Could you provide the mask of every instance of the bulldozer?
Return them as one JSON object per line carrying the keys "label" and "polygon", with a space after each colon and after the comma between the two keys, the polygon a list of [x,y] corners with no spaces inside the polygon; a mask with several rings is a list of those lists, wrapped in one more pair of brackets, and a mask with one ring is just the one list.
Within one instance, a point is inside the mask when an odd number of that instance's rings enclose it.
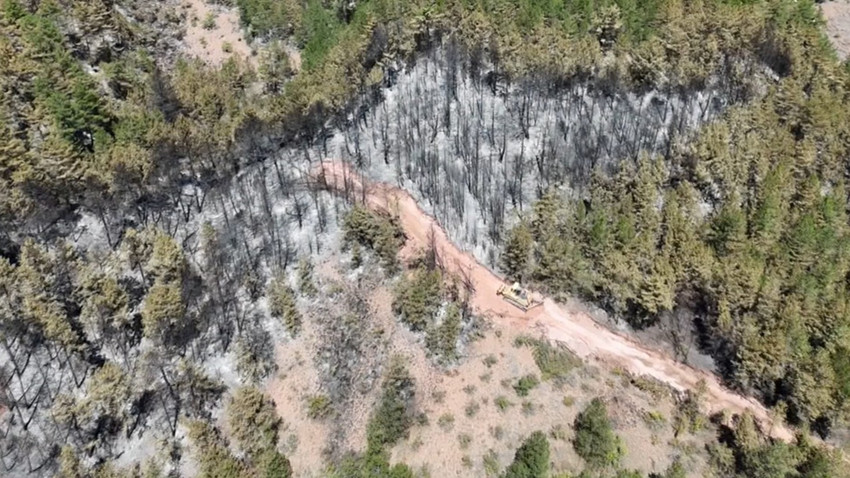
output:
{"label": "bulldozer", "polygon": [[529,291],[521,287],[518,282],[514,282],[510,287],[504,284],[499,287],[496,293],[508,302],[524,311],[527,311],[542,304],[543,302],[535,299]]}

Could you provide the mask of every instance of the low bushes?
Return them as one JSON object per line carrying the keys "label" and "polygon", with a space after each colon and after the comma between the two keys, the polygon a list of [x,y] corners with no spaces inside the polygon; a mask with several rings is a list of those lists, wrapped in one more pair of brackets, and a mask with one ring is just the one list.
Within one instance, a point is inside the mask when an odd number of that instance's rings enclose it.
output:
{"label": "low bushes", "polygon": [[381,260],[384,266],[393,270],[397,268],[398,264],[397,254],[404,242],[404,234],[396,219],[386,214],[374,212],[360,205],[355,205],[345,216],[343,222],[344,239],[346,243],[357,243],[374,251]]}

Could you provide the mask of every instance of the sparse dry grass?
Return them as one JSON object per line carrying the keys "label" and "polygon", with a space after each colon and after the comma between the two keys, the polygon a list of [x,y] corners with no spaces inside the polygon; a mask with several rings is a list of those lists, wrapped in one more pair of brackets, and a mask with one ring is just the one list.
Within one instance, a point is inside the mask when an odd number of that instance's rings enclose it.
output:
{"label": "sparse dry grass", "polygon": [[515,338],[515,345],[529,347],[533,350],[534,359],[540,371],[542,380],[563,379],[567,377],[572,370],[581,365],[581,361],[571,352],[561,345],[552,345],[549,341],[541,339],[535,339],[525,335]]}
{"label": "sparse dry grass", "polygon": [[[542,430],[550,436],[554,469],[576,474],[584,466],[570,445],[571,427],[577,413],[595,396],[619,397],[610,412],[628,451],[622,465],[648,472],[666,469],[666,457],[682,453],[681,449],[695,450],[689,443],[699,443],[697,436],[689,436],[687,443],[672,440],[672,428],[668,425],[656,430],[648,426],[649,409],[666,417],[675,416],[669,390],[650,381],[630,378],[627,386],[619,379],[606,384],[611,374],[595,365],[574,364],[555,348],[520,337],[518,348],[509,345],[517,342],[515,333],[503,329],[501,338],[492,330],[472,345],[468,355],[478,358],[463,361],[448,371],[433,364],[421,344],[398,323],[388,303],[376,307],[370,315],[376,322],[371,330],[384,330],[377,339],[394,352],[409,357],[411,373],[415,381],[418,406],[427,416],[421,414],[408,435],[390,450],[392,462],[406,462],[415,470],[427,470],[430,476],[497,476],[508,464],[521,440],[533,431]],[[340,406],[338,412],[320,420],[309,417],[324,415],[324,400],[314,393],[320,383],[304,384],[295,404],[284,400],[278,405],[289,431],[281,436],[300,437],[285,448],[298,450],[292,458],[296,473],[313,469],[306,464],[323,462],[322,452],[334,426],[351,415],[345,406]],[[304,334],[286,345],[289,362],[281,365],[287,384],[298,384],[306,371],[315,369],[314,352],[309,346],[313,318],[305,314]],[[357,431],[365,422],[344,427],[349,436],[342,441],[345,450],[356,451],[365,446],[365,436]],[[353,407],[367,417],[379,398],[373,394],[362,396]],[[378,286],[372,293],[376,299],[391,301],[391,288]],[[321,280],[326,265],[316,264],[317,280]],[[700,453],[694,453],[695,470],[700,470]],[[338,302],[346,293],[344,287],[333,299]]]}
{"label": "sparse dry grass", "polygon": [[454,427],[455,419],[454,415],[450,413],[445,413],[439,417],[437,421],[438,426],[444,431],[449,431]]}

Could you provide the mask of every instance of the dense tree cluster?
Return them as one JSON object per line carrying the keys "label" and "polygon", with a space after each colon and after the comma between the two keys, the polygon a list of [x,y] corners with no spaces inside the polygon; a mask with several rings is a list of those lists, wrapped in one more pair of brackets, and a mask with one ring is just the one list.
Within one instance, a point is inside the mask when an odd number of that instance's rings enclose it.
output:
{"label": "dense tree cluster", "polygon": [[[488,237],[499,241],[511,209],[527,210],[530,196],[543,198],[508,236],[503,265],[512,276],[587,296],[642,325],[679,306],[694,311],[707,343],[733,384],[761,392],[767,403],[787,402],[790,417],[823,425],[846,416],[850,378],[846,313],[846,74],[824,50],[813,5],[809,0],[767,2],[632,0],[542,2],[527,0],[427,0],[319,1],[219,0],[238,8],[247,33],[263,46],[257,71],[236,57],[215,68],[155,50],[153,26],[138,23],[112,0],[0,0],[0,403],[5,408],[0,473],[72,476],[161,476],[162,462],[121,470],[108,462],[148,431],[166,438],[170,459],[179,462],[181,430],[187,430],[201,474],[208,476],[289,476],[292,467],[277,449],[277,423],[272,406],[256,388],[228,389],[206,365],[232,352],[241,383],[258,385],[275,370],[272,333],[279,324],[294,337],[303,323],[297,304],[321,293],[307,256],[324,250],[329,221],[339,220],[353,253],[368,248],[392,271],[403,236],[392,218],[355,206],[343,220],[339,204],[320,192],[308,171],[335,146],[357,166],[392,174],[418,194],[447,225],[478,212]],[[401,279],[395,311],[425,335],[427,346],[452,361],[468,312],[432,264]],[[338,476],[412,476],[405,465],[389,466],[387,448],[408,431],[413,397],[409,375],[393,366],[368,431],[370,451],[340,464]],[[733,473],[769,476],[771,464],[815,476],[832,465],[819,448],[758,443],[747,453],[716,448],[717,461]],[[519,449],[513,473],[544,469],[543,441],[536,438]],[[570,358],[539,347],[534,352],[544,378],[565,375]],[[398,101],[381,95],[423,51],[427,53]],[[369,312],[360,304],[334,331],[341,347],[359,333],[351,323]],[[226,405],[232,445],[209,420],[218,405]],[[574,179],[584,199],[566,200],[549,187]],[[303,68],[296,75],[286,56],[290,43],[302,50]],[[708,120],[716,120],[685,147],[688,131]],[[340,363],[353,361],[350,350],[324,351]],[[303,257],[292,285],[290,268]]]}
{"label": "dense tree cluster", "polygon": [[[842,478],[848,476],[841,455],[822,444],[815,444],[804,434],[799,434],[794,444],[768,439],[758,427],[752,415],[746,413],[730,418],[715,417],[715,424],[710,426],[717,435],[717,440],[706,443],[707,465],[702,476],[731,477],[798,478]],[[582,478],[613,476],[620,478],[639,478],[646,476],[639,471],[617,468],[625,452],[620,440],[613,429],[605,405],[601,399],[597,398],[592,400],[576,418],[574,425],[573,449],[586,461],[586,468],[577,477]],[[695,473],[683,463],[682,457],[676,457],[663,472],[650,473],[648,478],[683,478]],[[516,475],[521,476],[539,476],[535,475]]]}
{"label": "dense tree cluster", "polygon": [[[115,11],[111,2],[92,1],[19,3],[15,0],[4,0],[0,5],[0,49],[5,60],[0,78],[0,163],[2,190],[0,197],[0,234],[5,244],[20,233],[45,237],[66,232],[81,211],[101,221],[109,246],[116,246],[128,225],[157,223],[172,234],[174,226],[161,224],[163,208],[179,210],[184,217],[203,208],[205,191],[215,179],[233,172],[231,149],[235,132],[248,117],[245,88],[252,75],[237,58],[215,71],[199,63],[180,61],[168,77],[138,42],[133,43],[127,20]],[[172,279],[163,278],[157,285],[150,304],[175,316],[180,314]],[[200,189],[180,191],[177,182],[200,185]],[[159,321],[145,312],[145,321]]]}
{"label": "dense tree cluster", "polygon": [[[413,44],[424,49],[439,42],[403,74],[396,71],[400,61],[387,62],[382,82],[394,88],[380,104],[370,102],[376,95],[366,95],[339,128],[346,143],[338,149],[343,158],[383,178],[392,177],[424,202],[457,241],[486,249],[479,256],[494,265],[491,244],[501,242],[505,223],[549,187],[563,182],[580,191],[588,186],[593,170],[614,171],[621,160],[642,154],[668,155],[676,144],[687,140],[694,128],[721,115],[726,108],[758,96],[766,84],[788,74],[789,56],[799,38],[788,31],[801,31],[805,42],[816,43],[815,10],[810,2],[784,2],[732,4],[721,2],[653,2],[654,8],[637,9],[624,2],[595,2],[584,11],[579,2],[565,2],[564,8],[540,8],[532,27],[517,20],[533,9],[535,2],[465,2],[433,7],[422,22],[438,33],[444,21],[453,20],[452,35],[423,37]],[[391,29],[386,58],[407,59],[410,54],[395,50]],[[573,28],[578,17],[601,23],[598,29]],[[643,33],[631,35],[633,27]]]}
{"label": "dense tree cluster", "polygon": [[[745,414],[738,417],[730,427],[722,427],[721,434],[729,438],[709,446],[710,464],[714,472],[719,476],[756,477],[779,477],[798,476],[802,478],[831,477],[846,477],[848,472],[842,461],[834,452],[813,443],[803,435],[799,436],[795,444],[765,440],[755,425],[752,416]],[[674,476],[677,471],[672,465],[663,476]]]}
{"label": "dense tree cluster", "polygon": [[[211,344],[219,338],[204,332],[210,324],[198,310],[199,298],[189,285],[191,276],[179,246],[161,231],[146,230],[129,234],[120,248],[104,257],[81,255],[63,241],[45,247],[27,240],[14,263],[2,258],[2,314],[0,318],[2,353],[3,403],[9,408],[10,420],[21,427],[12,428],[3,444],[3,470],[29,469],[31,473],[51,464],[58,451],[53,437],[64,437],[62,441],[74,450],[83,449],[103,460],[113,454],[114,441],[141,433],[147,420],[155,420],[173,434],[181,417],[206,418],[224,388],[186,357],[190,344]],[[30,446],[46,439],[44,446]]]}
{"label": "dense tree cluster", "polygon": [[430,262],[426,259],[411,270],[405,273],[395,288],[392,308],[403,323],[415,332],[425,332],[425,344],[429,351],[440,363],[447,364],[457,360],[459,353],[459,343],[468,333],[474,325],[474,320],[465,295],[462,294],[455,278],[446,276],[434,261]]}
{"label": "dense tree cluster", "polygon": [[[596,68],[605,49],[613,49],[618,60],[603,75],[628,84],[634,79],[671,85],[700,83],[751,50],[784,58],[787,39],[774,32],[781,20],[809,19],[808,2],[782,2],[778,5],[725,6],[721,3],[691,4],[653,2],[653,8],[637,8],[633,2],[621,1],[596,5],[573,2],[545,7],[526,1],[446,2],[384,0],[373,2],[274,2],[238,0],[244,23],[261,35],[279,39],[293,34],[304,49],[306,69],[292,80],[279,42],[264,53],[258,73],[265,86],[261,94],[249,87],[258,76],[237,58],[226,62],[216,71],[196,62],[178,61],[173,70],[167,72],[132,40],[126,19],[102,0],[19,3],[15,0],[3,0],[3,50],[11,60],[4,64],[3,139],[4,210],[11,221],[43,227],[81,206],[99,215],[112,235],[120,235],[118,219],[130,213],[143,223],[157,217],[152,209],[174,204],[187,216],[204,207],[205,192],[262,154],[263,136],[272,134],[319,140],[326,152],[327,127],[333,114],[372,104],[373,95],[364,95],[362,101],[351,101],[357,93],[368,92],[395,76],[402,60],[433,44],[443,31],[454,30],[455,55],[473,75],[482,75],[481,62],[492,62],[496,68],[488,81],[497,90],[534,71],[557,82],[533,80],[519,107],[528,112],[538,98],[533,89],[557,87],[559,79],[579,76]],[[681,53],[702,48],[712,44],[710,52],[690,66],[695,55]],[[560,65],[568,57],[549,54],[554,49],[583,53]],[[729,72],[742,78],[753,72],[753,62],[743,62],[743,71]],[[95,39],[82,46],[73,43],[83,34]],[[485,59],[481,47],[488,37],[490,57]],[[444,127],[449,131],[454,122],[449,111]],[[75,57],[81,50],[85,62],[83,67]],[[520,124],[526,133],[530,125],[525,120]],[[176,188],[190,183],[198,189]]]}
{"label": "dense tree cluster", "polygon": [[402,357],[393,355],[385,372],[379,401],[372,413],[366,430],[367,440],[367,448],[365,454],[348,456],[334,469],[331,476],[341,478],[410,478],[414,476],[412,471],[404,462],[390,466],[388,449],[407,434],[414,422],[416,410],[415,384]]}
{"label": "dense tree cluster", "polygon": [[[306,218],[320,233],[325,221],[318,211],[327,207],[318,197],[292,187],[298,172],[287,167],[272,177],[259,170],[252,176],[232,177],[246,158],[236,159],[237,132],[255,117],[247,89],[256,76],[240,59],[232,59],[215,70],[193,60],[167,63],[144,41],[151,24],[128,25],[128,18],[110,2],[101,0],[24,2],[0,1],[0,49],[4,60],[0,70],[0,244],[4,311],[1,320],[4,427],[0,473],[50,475],[61,456],[79,456],[81,470],[108,460],[122,451],[119,446],[152,432],[172,443],[182,420],[207,420],[226,387],[204,368],[205,358],[235,352],[237,370],[247,383],[258,382],[274,371],[273,343],[255,304],[265,288],[265,270],[284,270],[296,257],[291,235],[279,232],[292,222],[300,231]],[[261,64],[260,75],[268,95],[276,95],[289,76],[272,59]],[[298,315],[290,309],[282,317],[286,326],[297,330]],[[57,235],[77,240],[81,231],[87,238],[75,244],[55,239]],[[271,202],[281,200],[288,206],[273,212]],[[214,224],[201,216],[214,210]],[[88,225],[72,231],[82,216]],[[320,247],[318,237],[307,249]]]}
{"label": "dense tree cluster", "polygon": [[397,266],[397,258],[398,252],[404,242],[404,234],[396,219],[387,214],[376,213],[361,205],[355,205],[345,215],[342,225],[344,232],[344,238],[347,243],[366,247],[374,251],[381,260],[384,266],[393,271]]}
{"label": "dense tree cluster", "polygon": [[772,86],[762,98],[732,112],[705,128],[691,145],[674,150],[666,158],[642,156],[623,163],[615,175],[594,174],[587,197],[571,200],[551,191],[534,204],[533,210],[508,236],[503,262],[510,275],[536,280],[555,292],[568,291],[593,299],[637,326],[651,324],[676,307],[692,311],[703,335],[703,345],[716,357],[729,381],[744,390],[758,391],[769,404],[787,401],[790,419],[820,423],[847,417],[847,343],[843,331],[850,323],[846,311],[848,260],[847,194],[844,159],[848,153],[846,105],[846,73],[818,47],[801,39],[792,54],[794,73]]}
{"label": "dense tree cluster", "polygon": [[[247,383],[260,381],[274,369],[273,346],[269,333],[251,317],[251,303],[217,303],[216,291],[227,287],[227,277],[200,279],[194,260],[187,257],[179,243],[160,229],[128,230],[115,250],[80,252],[64,241],[42,246],[32,240],[24,242],[13,262],[6,258],[0,259],[0,341],[3,419],[10,426],[2,443],[2,472],[49,473],[60,456],[59,442],[66,447],[62,453],[80,457],[79,466],[107,477],[112,471],[104,463],[123,451],[120,445],[152,432],[166,438],[176,436],[183,420],[209,420],[226,387],[203,366],[206,358],[228,352],[234,342],[237,368]],[[266,452],[277,439],[275,412],[256,389],[238,389],[232,401],[230,431],[240,447],[253,457],[250,467],[281,467],[281,460]],[[215,262],[223,259],[215,244],[215,230],[207,230],[203,247],[204,267],[216,267]]]}
{"label": "dense tree cluster", "polygon": [[[292,469],[288,459],[276,449],[277,427],[278,423],[273,413],[271,417],[262,417],[262,411],[248,409],[230,413],[246,414],[239,419],[254,422],[272,433],[276,442],[264,443],[262,439],[256,446],[263,445],[253,453],[241,458],[231,451],[229,442],[216,427],[205,421],[197,420],[188,423],[188,435],[194,447],[194,454],[199,466],[199,476],[206,478],[240,478],[248,476],[262,478],[291,478]],[[242,404],[235,400],[230,409],[250,406],[250,404]],[[273,421],[263,421],[269,419]]]}

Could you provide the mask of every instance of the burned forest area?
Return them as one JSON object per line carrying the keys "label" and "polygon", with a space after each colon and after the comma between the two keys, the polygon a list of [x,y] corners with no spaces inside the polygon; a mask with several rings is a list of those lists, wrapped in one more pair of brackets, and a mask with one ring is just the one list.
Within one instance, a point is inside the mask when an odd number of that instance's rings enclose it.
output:
{"label": "burned forest area", "polygon": [[841,58],[850,6],[801,0],[407,0],[0,0],[0,477],[120,478],[459,477],[542,478],[847,477],[850,466],[850,222],[847,200],[850,144],[850,66]]}

